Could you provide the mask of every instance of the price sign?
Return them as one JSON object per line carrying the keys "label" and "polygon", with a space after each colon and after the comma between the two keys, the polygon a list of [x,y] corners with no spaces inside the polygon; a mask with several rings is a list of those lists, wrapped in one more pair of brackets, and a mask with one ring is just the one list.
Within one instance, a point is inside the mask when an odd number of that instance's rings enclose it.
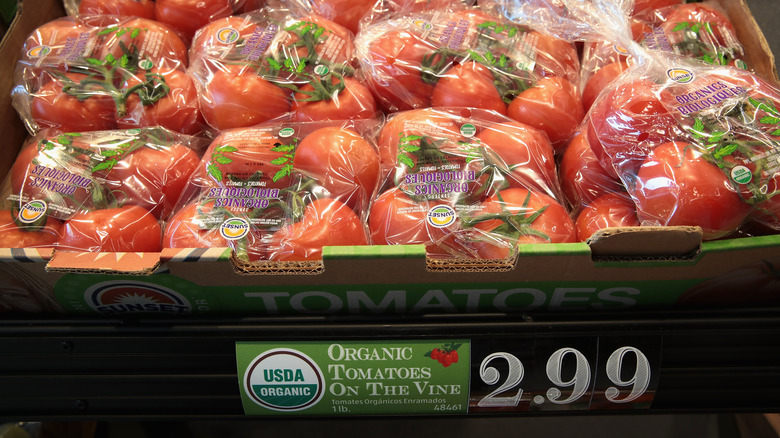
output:
{"label": "price sign", "polygon": [[590,337],[576,338],[558,338],[493,342],[472,342],[472,370],[469,412],[495,412],[624,409],[647,409],[652,401],[658,378],[652,370],[657,370],[660,359],[660,338],[616,339]]}

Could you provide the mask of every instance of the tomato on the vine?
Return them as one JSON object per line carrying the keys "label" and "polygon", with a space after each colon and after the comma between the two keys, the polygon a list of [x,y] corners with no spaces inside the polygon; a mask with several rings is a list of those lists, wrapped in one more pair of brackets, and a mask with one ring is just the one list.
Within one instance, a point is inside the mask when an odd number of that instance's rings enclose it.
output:
{"label": "tomato on the vine", "polygon": [[637,206],[638,216],[643,223],[648,222],[671,226],[680,225],[701,226],[705,241],[726,236],[736,231],[746,218],[751,208],[735,190],[723,169],[707,161],[700,151],[687,142],[667,142],[653,149],[639,168],[634,179],[634,185],[628,189]]}
{"label": "tomato on the vine", "polygon": [[305,175],[313,178],[328,192],[330,197],[338,200],[352,207],[364,208],[368,203],[376,187],[380,175],[379,157],[375,147],[353,129],[332,126],[317,129],[304,137],[295,152],[294,168]]}
{"label": "tomato on the vine", "polygon": [[77,95],[67,92],[73,84],[78,84],[90,79],[88,75],[67,72],[54,75],[38,89],[33,92],[30,108],[30,114],[37,130],[49,128],[55,128],[65,132],[74,132],[115,129],[116,125],[116,108],[114,100],[102,89],[96,86]]}
{"label": "tomato on the vine", "polygon": [[624,190],[622,183],[603,168],[589,145],[587,134],[577,133],[568,144],[561,157],[559,165],[559,175],[564,196],[573,210],[578,211],[582,206],[586,205],[603,194]]}
{"label": "tomato on the vine", "polygon": [[540,79],[531,87],[521,92],[509,105],[507,115],[513,119],[544,131],[559,153],[565,143],[575,132],[584,116],[584,111],[580,96],[573,84],[563,77],[549,77]]}
{"label": "tomato on the vine", "polygon": [[299,88],[299,92],[294,93],[291,110],[299,121],[316,121],[366,119],[376,117],[379,112],[377,104],[369,88],[359,80],[353,77],[344,77],[338,78],[333,76],[330,81],[319,82],[316,88],[311,82]]}
{"label": "tomato on the vine", "polygon": [[577,239],[582,242],[586,241],[596,232],[602,229],[613,227],[625,227],[640,226],[641,224],[637,216],[636,207],[628,194],[624,192],[614,192],[605,194],[594,199],[582,208],[575,221],[575,225],[577,230]]}
{"label": "tomato on the vine", "polygon": [[80,15],[113,15],[132,16],[155,20],[155,2],[152,0],[80,0],[78,7],[78,11]]}
{"label": "tomato on the vine", "polygon": [[471,61],[454,65],[447,70],[438,78],[431,97],[431,105],[435,107],[473,107],[496,111],[501,114],[507,114],[507,108],[494,83],[494,76],[487,67],[477,62]]}
{"label": "tomato on the vine", "polygon": [[49,248],[54,247],[62,233],[62,222],[50,216],[48,216],[43,224],[21,224],[17,222],[16,215],[7,210],[0,210],[0,248]]}
{"label": "tomato on the vine", "polygon": [[628,69],[628,63],[624,61],[615,61],[605,65],[597,70],[593,74],[586,83],[582,93],[582,101],[584,109],[587,110],[592,106],[595,100],[603,90],[621,74]]}
{"label": "tomato on the vine", "polygon": [[317,260],[322,258],[322,251],[324,246],[359,246],[368,244],[367,234],[363,222],[349,206],[335,199],[323,198],[315,200],[307,205],[301,220],[283,227],[272,235],[268,247],[270,261],[296,261]]}
{"label": "tomato on the vine", "polygon": [[162,248],[162,229],[156,217],[147,210],[141,207],[133,205],[128,205],[121,207],[80,211],[64,223],[62,231],[63,236],[59,241],[57,247],[61,249],[95,252],[159,252]]}
{"label": "tomato on the vine", "polygon": [[203,92],[199,94],[201,111],[208,124],[219,130],[251,126],[281,115],[289,111],[291,107],[290,93],[282,88],[263,78],[253,68],[234,65],[228,65],[223,69],[216,69],[203,86]]}
{"label": "tomato on the vine", "polygon": [[369,228],[372,243],[377,245],[412,244],[425,244],[428,250],[447,235],[447,228],[438,228],[428,224],[426,216],[430,208],[446,203],[436,200],[418,202],[398,188],[393,187],[380,194],[373,202],[369,214]]}
{"label": "tomato on the vine", "polygon": [[211,21],[231,15],[233,12],[230,0],[156,0],[155,7],[155,13],[156,19],[160,22],[170,26],[182,35],[183,39],[189,43],[197,30],[207,24]]}

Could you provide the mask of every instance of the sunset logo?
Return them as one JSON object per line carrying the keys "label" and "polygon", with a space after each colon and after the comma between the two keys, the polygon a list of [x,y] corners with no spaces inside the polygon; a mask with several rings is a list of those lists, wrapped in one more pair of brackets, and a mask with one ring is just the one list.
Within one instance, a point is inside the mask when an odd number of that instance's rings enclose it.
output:
{"label": "sunset logo", "polygon": [[193,309],[188,300],[173,290],[154,284],[136,281],[110,281],[96,284],[85,291],[85,300],[91,308],[100,313],[107,314],[143,313],[188,314]]}
{"label": "sunset logo", "polygon": [[444,205],[440,205],[432,208],[427,212],[426,219],[429,224],[437,228],[444,228],[454,223],[456,219],[457,215],[455,211],[452,207]]}
{"label": "sunset logo", "polygon": [[41,219],[45,214],[48,207],[46,202],[41,200],[32,200],[21,207],[19,214],[19,220],[23,223],[29,224],[34,223]]}
{"label": "sunset logo", "polygon": [[31,58],[41,58],[47,56],[51,51],[51,47],[44,45],[40,46],[36,46],[27,51],[27,56]]}
{"label": "sunset logo", "polygon": [[432,24],[424,20],[415,20],[413,24],[423,30],[429,30],[433,28]]}
{"label": "sunset logo", "polygon": [[685,84],[692,82],[694,78],[694,73],[690,70],[683,68],[675,68],[667,70],[667,76],[674,81],[678,83]]}
{"label": "sunset logo", "polygon": [[246,236],[249,232],[250,224],[245,219],[239,218],[232,218],[223,222],[220,226],[220,233],[222,237],[228,240],[237,240]]}
{"label": "sunset logo", "polygon": [[239,32],[233,28],[227,27],[225,28],[221,28],[217,33],[217,37],[218,41],[224,44],[232,44],[236,42],[239,38]]}

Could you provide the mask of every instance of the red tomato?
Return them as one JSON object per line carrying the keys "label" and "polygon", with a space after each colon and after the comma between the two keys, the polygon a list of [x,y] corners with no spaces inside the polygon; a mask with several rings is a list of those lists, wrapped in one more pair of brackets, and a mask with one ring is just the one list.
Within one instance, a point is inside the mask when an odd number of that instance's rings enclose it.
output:
{"label": "red tomato", "polygon": [[266,4],[265,0],[245,0],[242,5],[241,4],[236,12],[238,14],[242,14],[256,10],[261,8]]}
{"label": "red tomato", "polygon": [[[129,95],[126,102],[126,115],[117,121],[118,128],[123,129],[140,127],[161,126],[176,132],[193,135],[203,131],[204,122],[199,109],[197,89],[193,81],[185,72],[178,70],[171,70],[163,72],[155,70],[148,73],[138,73],[144,77],[131,76],[122,87],[126,90],[136,87],[145,82],[154,85],[152,89],[145,88]],[[143,102],[150,96],[160,99],[153,102]],[[144,95],[143,100],[139,95]]]}
{"label": "red tomato", "polygon": [[580,64],[578,52],[574,44],[558,38],[535,31],[530,31],[527,40],[534,41],[536,52],[536,65],[533,72],[545,77],[555,76],[567,79],[570,83],[578,83],[579,78]]}
{"label": "red tomato", "polygon": [[[737,41],[735,39],[736,32],[726,12],[711,3],[688,3],[677,5],[667,10],[662,10],[659,14],[664,22],[663,27],[665,34],[668,36],[681,31],[674,31],[680,24],[709,23],[710,33],[705,28],[696,33],[699,40],[711,46],[727,47]],[[670,38],[672,43],[676,43],[677,38]]]}
{"label": "red tomato", "polygon": [[736,231],[750,211],[750,207],[735,191],[723,170],[705,160],[690,144],[683,142],[670,142],[661,145],[652,150],[636,174],[634,187],[629,187],[629,192],[637,205],[638,215],[641,221],[671,226],[681,225],[700,226],[703,231],[703,238],[708,240],[723,237]]}
{"label": "red tomato", "polygon": [[234,65],[214,71],[212,76],[206,80],[200,98],[200,103],[202,114],[209,125],[218,130],[251,126],[281,115],[289,111],[291,106],[289,93],[258,75],[253,69]]}
{"label": "red tomato", "polygon": [[588,239],[597,231],[605,228],[614,227],[640,226],[640,222],[637,216],[636,207],[627,193],[623,192],[614,192],[605,194],[593,200],[583,208],[577,217],[575,223],[577,231],[577,239],[583,243]]}
{"label": "red tomato", "polygon": [[105,178],[105,182],[120,204],[128,204],[141,206],[148,210],[158,218],[163,219],[172,213],[181,194],[191,175],[197,168],[200,160],[196,153],[186,146],[179,144],[175,144],[168,147],[163,146],[153,147],[149,145],[137,149],[118,161]]}
{"label": "red tomato", "polygon": [[[466,221],[466,226],[471,227],[479,232],[475,237],[474,246],[479,257],[485,259],[503,259],[509,257],[518,243],[564,243],[576,241],[576,232],[574,224],[565,208],[554,199],[544,194],[534,193],[522,188],[510,188],[494,195],[481,204],[481,209],[474,212],[472,218]],[[500,214],[502,218],[489,218],[485,220],[478,220],[481,215],[490,216]]]}
{"label": "red tomato", "polygon": [[670,6],[678,5],[684,2],[684,0],[635,0],[634,2],[633,15],[638,14],[645,11],[650,11],[660,9],[665,7]]}
{"label": "red tomato", "polygon": [[61,236],[62,226],[62,222],[50,216],[46,220],[44,225],[19,225],[10,211],[2,210],[0,213],[0,248],[49,248],[54,246]]}
{"label": "red tomato", "polygon": [[351,129],[338,127],[325,127],[316,130],[304,137],[295,152],[294,168],[313,178],[328,191],[329,197],[340,201],[352,207],[365,208],[374,191],[379,179],[379,157],[375,148],[365,139]]}
{"label": "red tomato", "polygon": [[155,2],[152,0],[81,0],[79,4],[78,9],[80,15],[113,15],[132,16],[144,18],[152,20],[155,19]]}
{"label": "red tomato", "polygon": [[585,134],[579,133],[572,138],[560,159],[559,170],[562,190],[566,199],[573,210],[578,211],[582,205],[588,204],[603,194],[624,190],[620,181],[611,176],[601,165],[591,149]]}
{"label": "red tomato", "polygon": [[333,76],[331,83],[334,85],[330,93],[315,90],[314,86],[310,83],[300,87],[300,92],[295,93],[291,110],[295,113],[295,117],[301,121],[347,120],[372,118],[377,116],[379,110],[375,100],[369,88],[357,79],[350,77],[344,77],[340,80]]}
{"label": "red tomato", "polygon": [[439,362],[446,368],[452,365],[453,361],[453,357],[451,353],[452,352],[443,352],[439,357]]}
{"label": "red tomato", "polygon": [[595,100],[605,87],[614,80],[624,71],[628,69],[628,63],[623,61],[616,61],[606,65],[595,71],[586,84],[583,90],[582,97],[583,106],[585,110],[589,109]]}
{"label": "red tomato", "polygon": [[89,76],[75,73],[66,73],[61,77],[53,77],[34,92],[30,108],[31,116],[38,130],[48,128],[55,128],[67,132],[93,131],[114,129],[116,124],[114,100],[100,87],[87,87],[83,92],[76,95],[72,95],[64,91],[64,87],[74,86],[91,79]]}
{"label": "red tomato", "polygon": [[510,118],[544,131],[548,136],[551,142],[556,148],[556,152],[561,152],[564,144],[575,132],[584,116],[584,111],[580,97],[573,84],[564,78],[556,77],[543,78],[527,89],[520,93],[509,105],[507,114]]}
{"label": "red tomato", "polygon": [[368,244],[365,228],[360,218],[346,205],[334,199],[323,198],[314,201],[306,206],[302,220],[284,227],[273,234],[269,248],[270,253],[269,259],[273,261],[294,261],[317,260],[322,258],[322,247],[327,246],[341,246],[364,245]]}
{"label": "red tomato", "polygon": [[70,219],[66,221],[63,227],[63,236],[58,243],[59,249],[95,252],[157,252],[161,251],[162,233],[160,223],[147,209],[133,205],[121,207],[79,212]]}
{"label": "red tomato", "polygon": [[[278,39],[278,44],[282,49],[287,57],[291,57],[291,52],[295,51],[294,60],[307,60],[308,64],[313,65],[322,60],[337,64],[349,64],[354,59],[354,47],[353,36],[348,29],[337,23],[316,15],[311,15],[288,24],[282,36]],[[322,32],[311,48],[306,44],[302,44],[305,40],[305,36],[313,32]]]}
{"label": "red tomato", "polygon": [[148,19],[135,17],[125,20],[120,20],[114,24],[102,27],[100,31],[105,39],[100,41],[101,47],[101,59],[105,59],[110,54],[119,60],[124,54],[132,58],[150,59],[156,67],[173,68],[188,65],[188,45],[169,27],[162,23]]}
{"label": "red tomato", "polygon": [[[380,160],[385,171],[390,171],[398,162],[399,144],[404,136],[421,136],[436,139],[455,139],[460,138],[459,126],[452,116],[430,108],[422,108],[395,113],[386,122],[379,134],[378,140]],[[415,143],[419,145],[419,140]]]}
{"label": "red tomato", "polygon": [[617,179],[619,173],[634,174],[651,149],[660,144],[671,141],[685,135],[680,129],[678,121],[661,101],[659,86],[646,79],[638,79],[620,84],[601,95],[593,104],[586,119],[588,141],[594,153],[603,167],[612,177]]}
{"label": "red tomato", "polygon": [[369,83],[378,100],[379,104],[387,113],[416,108],[429,107],[433,88],[432,84],[423,80],[422,73],[423,58],[434,52],[438,48],[424,39],[417,33],[405,30],[393,30],[381,35],[369,43],[367,65],[370,70]]}
{"label": "red tomato", "polygon": [[374,201],[371,207],[369,217],[369,227],[372,243],[377,245],[414,244],[425,244],[428,250],[446,236],[448,229],[435,227],[427,223],[426,216],[430,208],[444,204],[440,201],[417,202],[395,186],[379,195]]}
{"label": "red tomato", "polygon": [[156,0],[155,11],[156,19],[179,32],[187,43],[191,42],[193,36],[197,30],[212,21],[229,16],[233,13],[230,0]]}
{"label": "red tomato", "polygon": [[507,112],[506,105],[494,84],[494,77],[490,70],[482,64],[475,62],[469,62],[462,64],[456,64],[445,72],[438,80],[434,87],[431,99],[431,105],[435,107],[472,107],[492,110],[505,115]]}
{"label": "red tomato", "polygon": [[502,161],[501,166],[509,170],[509,187],[525,187],[553,195],[559,192],[553,146],[542,132],[518,122],[488,125],[476,137]]}
{"label": "red tomato", "polygon": [[358,34],[359,28],[360,20],[369,12],[376,2],[376,0],[312,0],[311,4],[316,13],[335,22],[344,27],[354,34]]}

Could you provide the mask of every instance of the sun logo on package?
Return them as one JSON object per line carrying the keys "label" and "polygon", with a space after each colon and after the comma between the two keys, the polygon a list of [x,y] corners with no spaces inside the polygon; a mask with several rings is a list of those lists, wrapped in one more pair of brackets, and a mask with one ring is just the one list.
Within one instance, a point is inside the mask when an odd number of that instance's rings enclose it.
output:
{"label": "sun logo on package", "polygon": [[108,281],[93,285],[85,291],[85,300],[92,309],[102,314],[147,313],[182,314],[189,314],[192,309],[190,302],[177,292],[159,285],[135,281]]}
{"label": "sun logo on package", "polygon": [[683,68],[675,68],[667,70],[667,76],[672,80],[677,83],[684,84],[691,83],[694,79],[694,75],[693,71]]}
{"label": "sun logo on package", "polygon": [[220,233],[222,237],[228,240],[237,240],[243,238],[249,233],[250,225],[248,221],[242,218],[230,218],[222,223],[219,228]]}
{"label": "sun logo on package", "polygon": [[32,200],[21,207],[18,218],[22,223],[29,224],[39,221],[46,213],[48,206],[46,202],[42,200]]}
{"label": "sun logo on package", "polygon": [[441,205],[431,208],[426,215],[426,221],[435,228],[444,228],[454,223],[457,217],[455,210],[451,207],[446,205]]}
{"label": "sun logo on package", "polygon": [[44,45],[40,46],[36,46],[27,51],[27,57],[32,58],[41,58],[47,56],[51,51],[51,47]]}
{"label": "sun logo on package", "polygon": [[315,361],[305,354],[297,350],[284,348],[279,348],[266,351],[255,358],[248,366],[245,374],[243,383],[245,392],[254,403],[271,410],[285,412],[305,410],[317,404],[323,397],[325,384],[323,374]]}
{"label": "sun logo on package", "polygon": [[414,20],[413,24],[423,30],[429,30],[433,28],[433,26],[430,22],[423,20]]}
{"label": "sun logo on package", "polygon": [[239,32],[235,29],[228,27],[218,29],[217,36],[218,41],[224,44],[231,44],[236,42],[239,38]]}

